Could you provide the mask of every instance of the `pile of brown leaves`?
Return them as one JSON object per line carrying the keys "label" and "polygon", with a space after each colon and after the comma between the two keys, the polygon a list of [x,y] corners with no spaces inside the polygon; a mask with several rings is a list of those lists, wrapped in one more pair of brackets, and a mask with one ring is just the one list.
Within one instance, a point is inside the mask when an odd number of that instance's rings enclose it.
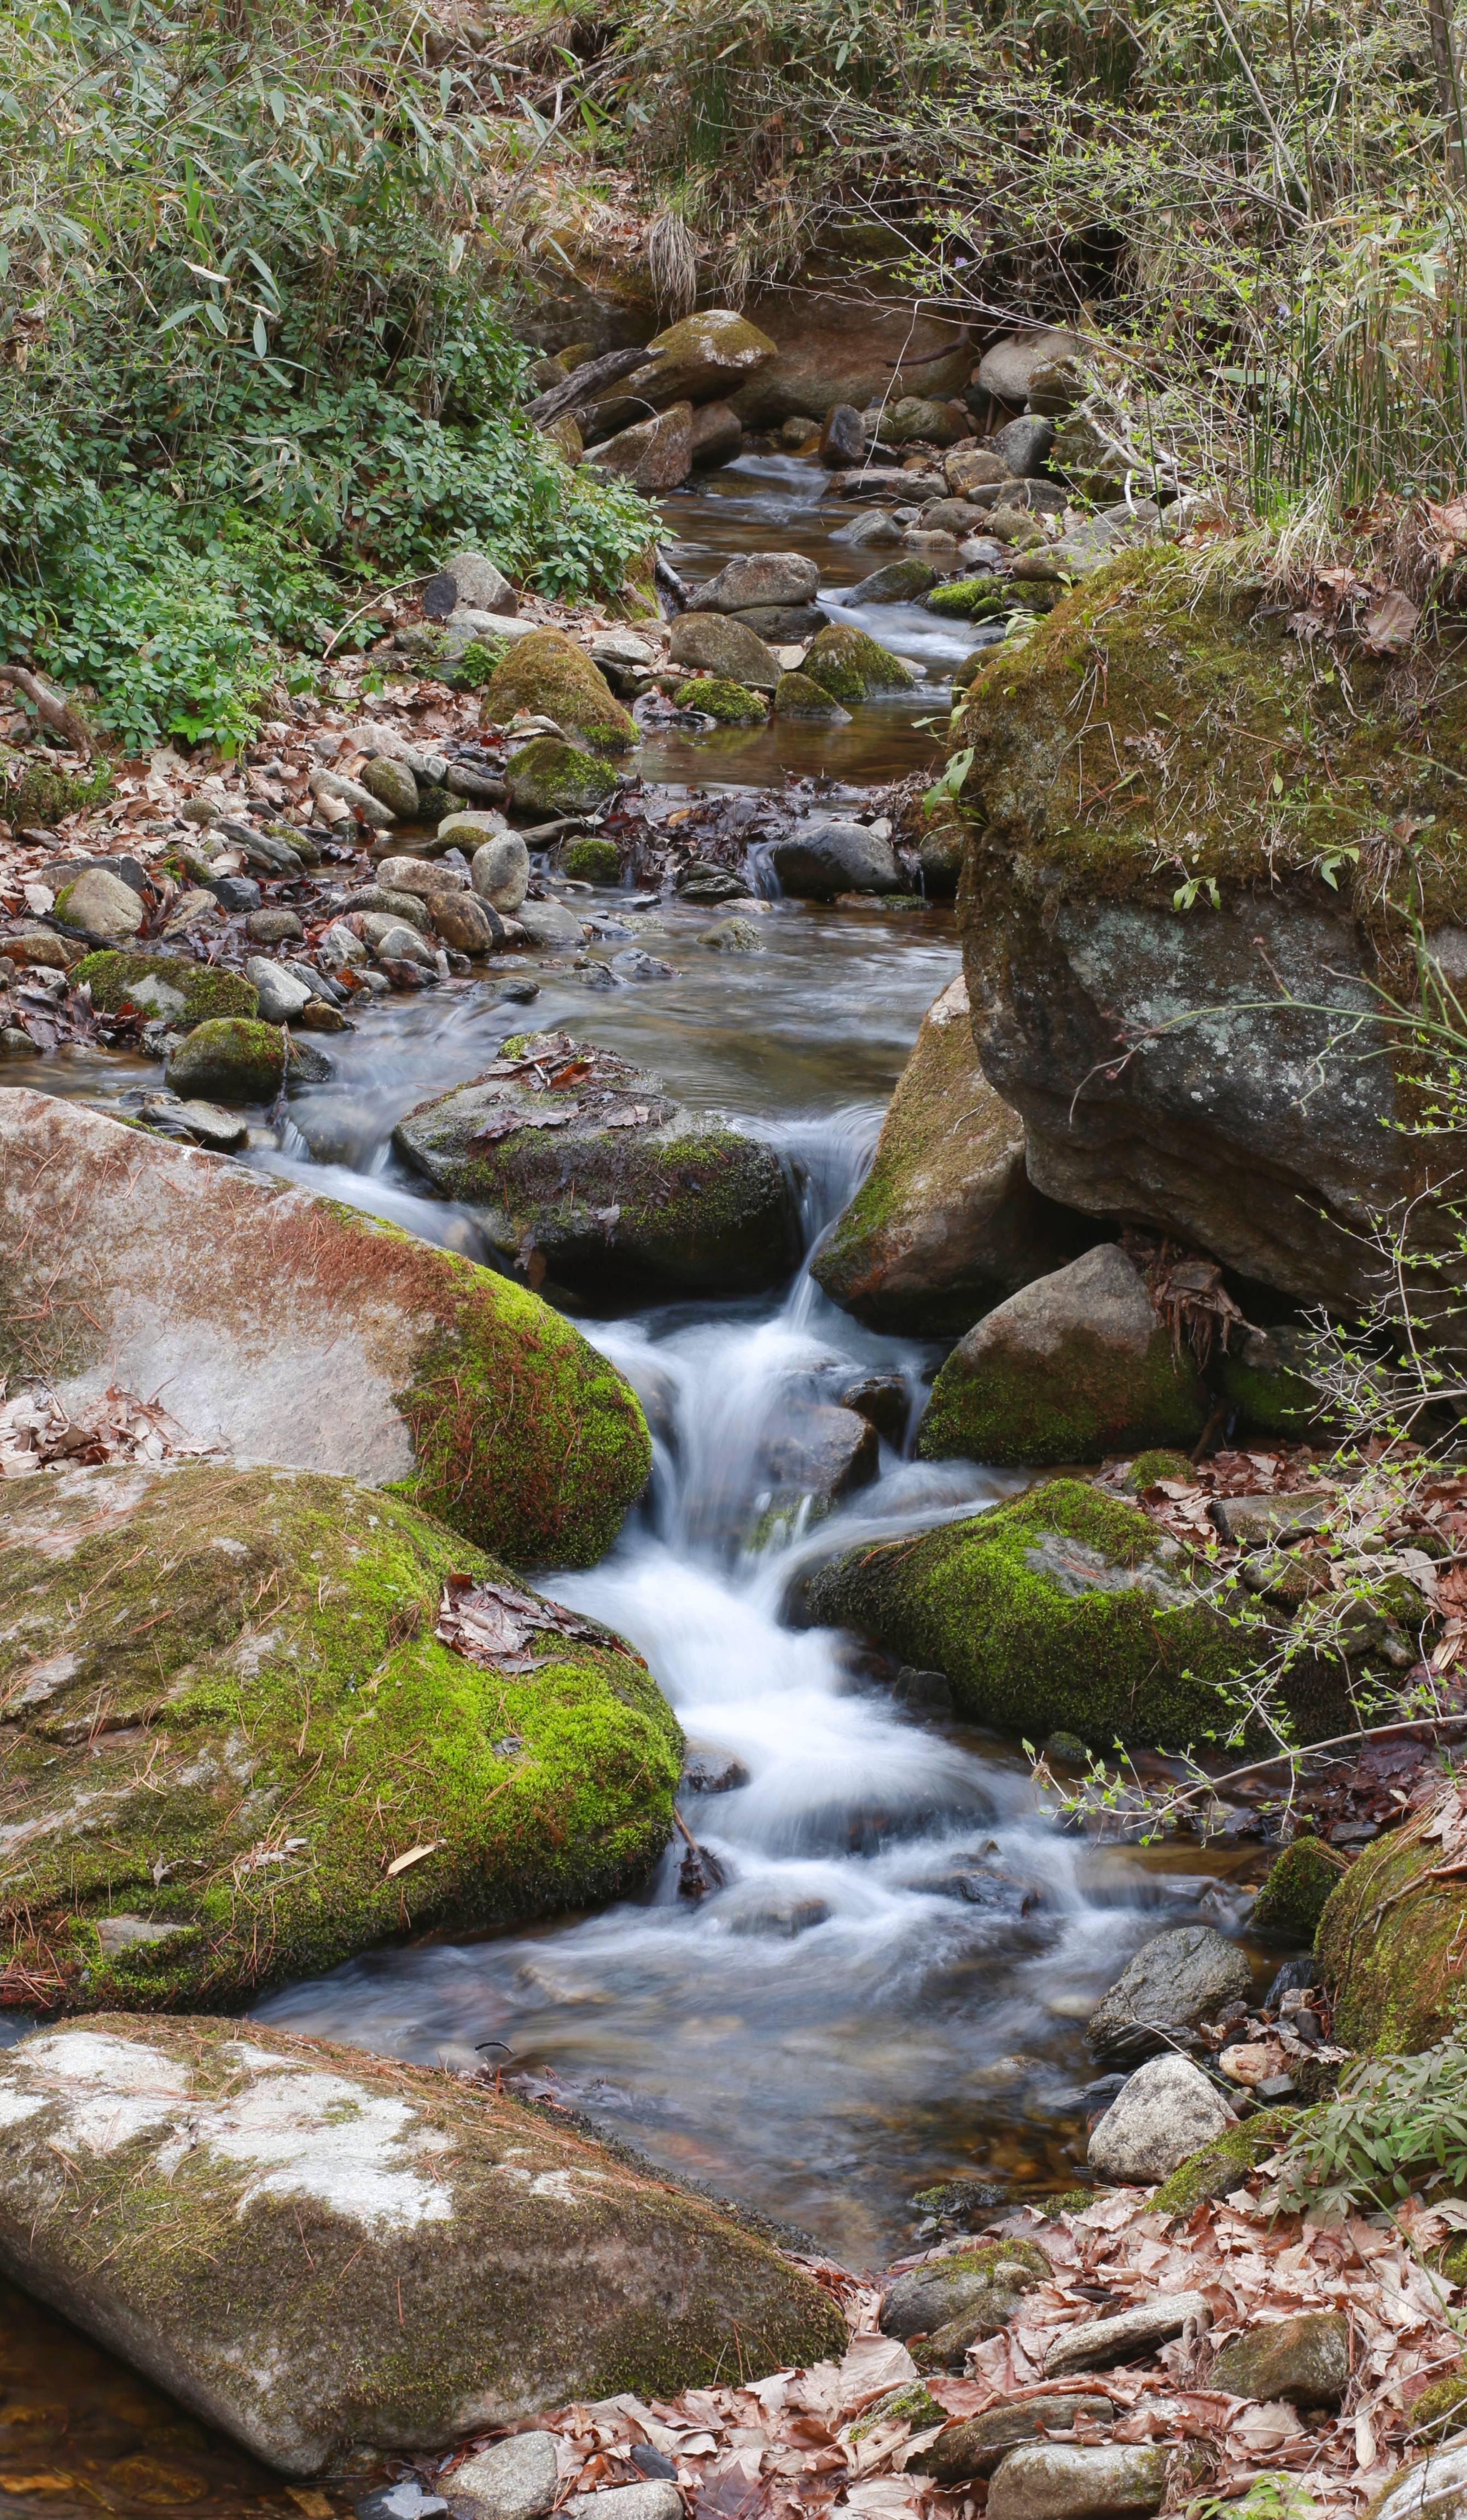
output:
{"label": "pile of brown leaves", "polygon": [[468,1576],[452,1576],[445,1585],[434,1634],[461,1656],[511,1677],[531,1672],[553,1657],[535,1649],[535,1641],[550,1635],[602,1642],[601,1633],[551,1600],[528,1595],[510,1585],[487,1581],[475,1584]]}
{"label": "pile of brown leaves", "polygon": [[158,1463],[170,1460],[200,1457],[214,1448],[194,1443],[156,1399],[145,1402],[111,1385],[103,1396],[71,1417],[57,1396],[43,1389],[27,1389],[7,1400],[0,1382],[0,1478],[13,1479],[32,1475],[47,1467],[121,1462]]}
{"label": "pile of brown leaves", "polygon": [[[1149,2210],[1146,2194],[1126,2188],[1048,2222],[1026,2210],[1002,2226],[1038,2242],[1052,2266],[1052,2279],[1029,2292],[1013,2325],[969,2349],[964,2377],[927,2376],[925,2390],[952,2420],[1078,2386],[1045,2379],[1045,2355],[1067,2329],[1174,2293],[1201,2291],[1213,2316],[1206,2335],[1162,2347],[1142,2362],[1088,2374],[1085,2382],[1116,2406],[1115,2423],[1086,2427],[1085,2440],[1195,2444],[1207,2457],[1209,2493],[1237,2498],[1262,2474],[1296,2477],[1322,2512],[1355,2515],[1408,2452],[1413,2398],[1461,2359],[1442,2289],[1415,2255],[1446,2234],[1441,2216],[1406,2208],[1399,2228],[1354,2218],[1328,2230],[1270,2213],[1258,2177],[1227,2199],[1200,2206],[1184,2227]],[[971,2520],[988,2496],[982,2481],[949,2493],[908,2465],[936,2433],[894,2415],[853,2431],[889,2393],[919,2376],[907,2348],[876,2331],[880,2293],[825,2264],[805,2263],[842,2301],[854,2332],[843,2361],[645,2403],[629,2393],[535,2419],[559,2437],[558,2498],[641,2480],[631,2452],[645,2446],[670,2460],[693,2520],[783,2520],[837,2511],[929,2520]],[[1255,2322],[1308,2311],[1340,2311],[1350,2320],[1352,2380],[1341,2411],[1302,2413],[1286,2403],[1259,2405],[1208,2387],[1215,2348]]]}

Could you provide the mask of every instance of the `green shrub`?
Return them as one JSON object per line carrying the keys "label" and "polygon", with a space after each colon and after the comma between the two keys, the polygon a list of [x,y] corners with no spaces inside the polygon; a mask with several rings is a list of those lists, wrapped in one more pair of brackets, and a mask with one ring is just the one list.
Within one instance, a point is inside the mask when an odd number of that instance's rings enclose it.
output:
{"label": "green shrub", "polygon": [[1314,2215],[1388,2210],[1414,2190],[1430,2197],[1460,2194],[1467,2186],[1467,2052],[1455,2044],[1445,2044],[1414,2055],[1368,2060],[1354,2066],[1334,2098],[1311,2109],[1281,2157],[1278,2198],[1285,2211],[1309,2211]]}

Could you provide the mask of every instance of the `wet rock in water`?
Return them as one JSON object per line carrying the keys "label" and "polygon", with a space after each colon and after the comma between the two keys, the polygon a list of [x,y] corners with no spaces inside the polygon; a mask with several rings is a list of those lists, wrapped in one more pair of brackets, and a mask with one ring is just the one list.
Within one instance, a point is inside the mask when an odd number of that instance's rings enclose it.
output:
{"label": "wet rock in water", "polygon": [[449,948],[473,958],[491,954],[505,939],[504,924],[496,913],[476,892],[445,892],[435,895],[430,906],[434,930]]}
{"label": "wet rock in water", "polygon": [[0,1098],[0,1167],[6,1179],[0,1250],[11,1304],[47,1306],[31,1343],[30,1370],[44,1374],[71,1413],[114,1382],[133,1392],[166,1391],[168,1409],[195,1441],[218,1445],[241,1462],[264,1461],[394,1486],[468,1539],[518,1564],[586,1565],[602,1555],[647,1478],[651,1451],[641,1412],[626,1381],[560,1315],[501,1276],[252,1169],[131,1130],[78,1103],[12,1089]]}
{"label": "wet rock in water", "polygon": [[623,476],[633,487],[652,494],[681,486],[692,469],[691,405],[685,401],[633,425],[596,445],[586,456],[587,464]]}
{"label": "wet rock in water", "polygon": [[1260,2403],[1283,2401],[1299,2408],[1338,2408],[1349,2385],[1351,2366],[1349,2320],[1339,2312],[1312,2312],[1256,2324],[1224,2345],[1213,2363],[1206,2386]]}
{"label": "wet rock in water", "polygon": [[279,965],[263,957],[252,957],[245,965],[245,976],[257,992],[258,1014],[263,1023],[282,1025],[297,1021],[313,991],[302,982],[295,979]]}
{"label": "wet rock in water", "polygon": [[547,627],[519,640],[495,668],[482,698],[485,723],[506,726],[519,711],[550,716],[564,734],[577,736],[595,751],[613,753],[633,748],[639,739],[635,722],[613,696],[603,676],[578,643],[560,630]]}
{"label": "wet rock in water", "polygon": [[777,717],[792,720],[820,722],[833,725],[850,723],[849,713],[820,685],[800,671],[787,671],[780,674],[774,698],[774,712]]}
{"label": "wet rock in water", "polygon": [[697,942],[704,950],[740,954],[752,954],[764,951],[763,939],[755,922],[747,918],[731,918],[720,922],[699,936]]}
{"label": "wet rock in water", "polygon": [[694,470],[711,469],[733,461],[742,449],[744,433],[741,422],[726,401],[717,400],[693,409],[689,437],[690,459]]}
{"label": "wet rock in water", "polygon": [[361,785],[399,819],[409,820],[417,817],[420,807],[418,783],[406,765],[385,755],[378,755],[364,764]]}
{"label": "wet rock in water", "polygon": [[734,901],[747,901],[750,897],[746,885],[741,878],[719,870],[709,872],[695,871],[688,879],[680,880],[677,887],[680,899],[700,906],[709,906]]}
{"label": "wet rock in water", "polygon": [[212,1016],[254,1015],[258,1003],[256,990],[242,973],[221,971],[175,953],[105,950],[89,954],[71,970],[72,983],[89,987],[95,1008],[112,1012],[129,1004],[182,1020],[185,1025],[197,1024]]}
{"label": "wet rock in water", "polygon": [[1000,1463],[1056,1463],[1172,1444],[1185,1450],[1199,1438],[1208,1415],[1209,1398],[1190,1357],[1180,1364],[1139,1269],[1120,1245],[1099,1245],[1057,1271],[1021,1288],[975,1325],[947,1361],[935,1381],[916,1443],[922,1459],[963,1457]]}
{"label": "wet rock in water", "polygon": [[821,463],[830,469],[841,469],[861,464],[866,452],[866,431],[861,413],[849,403],[835,403],[827,410],[822,428],[818,452]]}
{"label": "wet rock in water", "polygon": [[751,690],[724,677],[704,674],[678,685],[674,697],[678,707],[711,716],[718,724],[734,725],[762,724],[767,714],[767,703]]}
{"label": "wet rock in water", "polygon": [[863,1375],[840,1393],[842,1405],[865,1418],[887,1444],[900,1447],[904,1441],[911,1409],[911,1398],[905,1376],[894,1370]]}
{"label": "wet rock in water", "polygon": [[1206,2295],[1198,2290],[1167,2293],[1115,2316],[1074,2326],[1060,2333],[1045,2351],[1045,2376],[1055,2378],[1089,2369],[1116,2368],[1131,2362],[1147,2359],[1161,2345],[1180,2335],[1189,2324],[1205,2330],[1212,2315]]}
{"label": "wet rock in water", "polygon": [[915,1713],[941,1719],[953,1714],[953,1690],[944,1673],[921,1670],[905,1664],[898,1671],[892,1686],[892,1695]]}
{"label": "wet rock in water", "polygon": [[1049,2443],[1019,2446],[1002,2460],[990,2485],[988,2502],[990,2520],[1111,2520],[1111,2516],[1158,2513],[1169,2490],[1170,2452],[1163,2448],[1124,2445],[1080,2446]]}
{"label": "wet rock in water", "polygon": [[780,665],[767,645],[744,622],[722,613],[687,612],[674,623],[668,650],[669,662],[729,679],[751,690],[772,693],[779,680]]}
{"label": "wet rock in water", "polygon": [[938,1336],[962,1332],[985,1308],[1054,1267],[1088,1228],[1032,1192],[1025,1167],[1022,1124],[988,1085],[978,1061],[970,1024],[966,983],[958,976],[929,1009],[885,1117],[873,1161],[852,1198],[812,1258],[812,1273],[831,1298],[871,1327],[904,1335]]}
{"label": "wet rock in water", "polygon": [[519,1266],[569,1285],[751,1290],[777,1284],[793,1264],[797,1246],[789,1189],[778,1157],[768,1145],[687,1113],[665,1096],[657,1079],[604,1050],[556,1033],[511,1038],[479,1080],[420,1105],[399,1123],[392,1141],[402,1156],[443,1192],[472,1208],[495,1247]]}
{"label": "wet rock in water", "polygon": [[832,1912],[826,1902],[817,1897],[750,1891],[723,1911],[728,1929],[738,1936],[753,1937],[762,1936],[791,1940],[828,1920]]}
{"label": "wet rock in water", "polygon": [[582,947],[586,940],[582,924],[563,903],[554,900],[524,901],[517,915],[520,924],[533,944],[546,948]]}
{"label": "wet rock in water", "polygon": [[691,594],[689,610],[735,613],[757,608],[780,608],[813,606],[819,586],[819,570],[816,562],[802,554],[770,552],[738,555]]}
{"label": "wet rock in water", "polygon": [[739,622],[771,647],[804,646],[827,623],[828,615],[817,605],[795,606],[762,605],[723,616]]}
{"label": "wet rock in water", "polygon": [[471,849],[470,873],[473,890],[500,915],[519,915],[530,880],[529,850],[519,834],[504,831],[483,836]]}
{"label": "wet rock in water", "polygon": [[1207,1925],[1184,1925],[1152,1937],[1138,1950],[1089,2018],[1087,2035],[1096,2058],[1125,2064],[1185,2042],[1203,2020],[1215,2020],[1231,2001],[1249,1996],[1252,1982],[1248,1961],[1239,1947]]}
{"label": "wet rock in water", "polygon": [[873,1426],[852,1410],[812,1401],[788,1403],[778,1425],[766,1436],[760,1448],[760,1475],[783,1494],[835,1500],[870,1482],[877,1474],[879,1446]]}
{"label": "wet rock in water", "polygon": [[541,2432],[516,2433],[472,2456],[452,2472],[450,2483],[455,2505],[465,2505],[476,2520],[541,2520],[554,2503],[557,2481],[556,2435]]}
{"label": "wet rock in water", "polygon": [[750,1781],[750,1771],[734,1753],[717,1745],[689,1741],[686,1747],[685,1762],[679,1789],[694,1794],[716,1794],[739,1789]]}
{"label": "wet rock in water", "polygon": [[511,805],[520,814],[548,818],[591,812],[606,804],[617,790],[617,775],[609,764],[556,738],[541,734],[508,757],[507,772]]}
{"label": "wet rock in water", "polygon": [[[1222,1694],[1250,1665],[1246,1641],[1176,1573],[1179,1552],[1138,1508],[1074,1479],[1056,1479],[985,1512],[899,1542],[870,1544],[828,1560],[810,1577],[804,1590],[805,1613],[820,1623],[850,1626],[904,1661],[948,1673],[958,1709],[970,1719],[1030,1739],[1061,1727],[1106,1749],[1117,1736],[1151,1748],[1179,1749],[1216,1730],[1227,1701]],[[1343,1673],[1323,1663],[1296,1666],[1283,1684],[1301,1740],[1318,1740],[1348,1728],[1350,1699]]]}
{"label": "wet rock in water", "polygon": [[794,897],[828,901],[845,892],[879,893],[900,890],[904,881],[889,841],[865,825],[829,820],[809,826],[775,843],[770,858],[783,892]]}
{"label": "wet rock in water", "polygon": [[234,1151],[245,1145],[248,1137],[248,1123],[238,1114],[202,1101],[177,1101],[160,1097],[143,1106],[143,1115],[156,1123],[183,1130],[195,1143],[218,1151]]}
{"label": "wet rock in water", "polygon": [[908,689],[916,682],[916,674],[898,657],[850,622],[832,622],[820,631],[806,656],[802,670],[844,704],[855,705],[875,693]]}
{"label": "wet rock in water", "polygon": [[[631,2389],[648,2396],[712,2381],[740,2351],[750,2375],[842,2352],[845,2322],[809,2275],[696,2196],[634,2170],[590,2138],[502,2094],[263,2027],[214,2019],[136,2020],[106,2014],[30,2039],[0,2057],[9,2137],[0,2178],[0,2227],[9,2263],[24,2262],[26,2285],[210,2422],[288,2474],[312,2475],[359,2443],[386,2452],[444,2449],[468,2432],[519,2421],[541,2407]],[[218,2280],[218,2231],[233,2234],[231,2281]],[[160,2218],[170,2228],[166,2252],[152,2239]]]}
{"label": "wet rock in water", "polygon": [[916,558],[887,563],[852,589],[848,600],[854,605],[901,604],[914,601],[937,583],[937,573],[928,562]]}
{"label": "wet rock in water", "polygon": [[1169,2052],[1155,2055],[1134,2073],[1090,2132],[1088,2153],[1089,2166],[1103,2179],[1122,2183],[1150,2184],[1164,2180],[1197,2149],[1217,2139],[1232,2122],[1233,2114],[1213,2083],[1189,2058]]}
{"label": "wet rock in water", "polygon": [[900,446],[919,441],[930,445],[948,446],[969,431],[971,424],[958,405],[927,396],[904,395],[889,404],[881,426],[881,437],[889,445]]}
{"label": "wet rock in water", "polygon": [[975,488],[999,485],[1006,482],[1012,477],[1013,470],[1000,447],[996,443],[990,446],[959,449],[947,455],[944,460],[943,471],[947,489],[956,498],[968,499]]}
{"label": "wet rock in water", "polygon": [[137,891],[118,877],[99,867],[85,870],[56,894],[56,915],[72,926],[101,937],[119,942],[137,934],[145,922],[145,907]]}
{"label": "wet rock in water", "polygon": [[[227,1103],[272,1103],[287,1076],[288,1039],[280,1025],[251,1019],[223,1017],[197,1024],[170,1052],[165,1070],[168,1085],[181,1097],[195,1096]],[[290,1040],[288,1047],[290,1072],[304,1082],[331,1072],[322,1055]]]}
{"label": "wet rock in water", "polygon": [[[127,1468],[82,1470],[8,1484],[0,1498],[7,1565],[5,1664],[9,1684],[28,1675],[10,1747],[11,1838],[0,1909],[0,1963],[39,1973],[47,2002],[176,2006],[204,1999],[226,2005],[270,1984],[326,1969],[411,1924],[499,1925],[623,1892],[646,1876],[669,1837],[682,1738],[645,1666],[608,1631],[566,1615],[511,1583],[501,1564],[402,1500],[353,1481],[294,1470],[231,1468],[213,1461],[146,1475]],[[492,1584],[481,1662],[455,1651],[436,1633],[448,1584]],[[524,1747],[510,1771],[493,1745],[508,1732]],[[222,1868],[232,1894],[221,1908],[213,1888]],[[412,1784],[398,1772],[411,1748]]]}
{"label": "wet rock in water", "polygon": [[902,543],[904,539],[904,529],[889,509],[877,508],[863,512],[831,533],[830,540],[834,543],[849,545],[857,549]]}
{"label": "wet rock in water", "polygon": [[908,2468],[950,2488],[979,2477],[991,2477],[1007,2452],[1019,2445],[1043,2440],[1046,2432],[1070,2431],[1078,2420],[1098,2425],[1112,2422],[1115,2411],[1113,2401],[1094,2393],[1056,2393],[1024,2404],[993,2407],[986,2413],[946,2426],[940,2437],[911,2458]]}
{"label": "wet rock in water", "polygon": [[964,2244],[938,2259],[931,2259],[899,2276],[882,2296],[878,2322],[883,2333],[909,2343],[918,2337],[934,2337],[959,2319],[973,2319],[972,2338],[999,2333],[1021,2308],[1024,2294],[1050,2277],[1051,2268],[1042,2249],[1032,2240],[1009,2236]]}
{"label": "wet rock in water", "polygon": [[1021,478],[1032,478],[1040,475],[1054,444],[1055,430],[1052,419],[1032,413],[1011,420],[995,433],[991,442],[994,454],[1003,460],[1012,474]]}

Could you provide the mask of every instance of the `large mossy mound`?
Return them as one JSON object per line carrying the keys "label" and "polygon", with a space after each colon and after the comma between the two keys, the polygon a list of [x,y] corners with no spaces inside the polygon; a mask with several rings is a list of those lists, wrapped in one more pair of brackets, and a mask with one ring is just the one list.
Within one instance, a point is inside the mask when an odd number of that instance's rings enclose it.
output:
{"label": "large mossy mound", "polygon": [[204,1463],[149,1475],[121,1467],[38,1476],[0,1493],[0,1692],[13,1709],[3,1813],[8,1835],[0,1984],[11,2002],[182,2007],[238,2001],[265,1985],[324,1969],[386,1937],[445,1924],[495,1926],[607,1897],[643,1879],[669,1836],[682,1744],[677,1725],[642,1660],[606,1630],[540,1631],[491,1668],[466,1660],[434,1636],[444,1585],[452,1575],[509,1583],[501,1567],[407,1503],[341,1478]]}
{"label": "large mossy mound", "polygon": [[484,692],[483,714],[489,724],[507,724],[520,711],[550,716],[568,735],[574,735],[597,751],[615,752],[631,749],[639,740],[634,720],[615,698],[603,676],[579,645],[564,632],[549,628],[517,641],[495,667]]}
{"label": "large mossy mound", "polygon": [[[113,1013],[129,1003],[157,1012],[177,1012],[182,1024],[191,1027],[213,1018],[254,1018],[258,1006],[258,991],[242,973],[216,969],[176,953],[104,950],[89,953],[77,964],[71,975],[73,985],[88,984],[95,1008]],[[179,1002],[176,1011],[168,1002],[174,998]]]}
{"label": "large mossy mound", "polygon": [[[1318,883],[1320,903],[1334,906],[1358,883],[1379,916],[1377,865],[1334,858],[1402,812],[1433,817],[1431,851],[1405,853],[1394,888],[1401,905],[1425,922],[1467,917],[1467,790],[1446,767],[1467,756],[1467,683],[1448,675],[1434,700],[1430,749],[1420,742],[1416,677],[1362,652],[1352,659],[1349,683],[1321,677],[1246,567],[1216,551],[1204,570],[1194,556],[1156,545],[1124,553],[1074,589],[1022,646],[994,650],[969,687],[953,746],[975,748],[963,797],[988,832],[971,869],[972,918],[982,923],[991,874],[1053,907],[1061,900],[1142,897],[1171,901],[1181,872],[1223,890],[1276,881],[1281,871],[1332,865],[1334,888]],[[1081,690],[1098,670],[1103,676],[1106,757],[1125,765],[1102,780],[1073,739]],[[1182,860],[1157,854],[1158,814],[1164,810],[1167,831],[1186,834]]]}
{"label": "large mossy mound", "polygon": [[1314,1947],[1321,1979],[1333,1995],[1336,2037],[1351,2048],[1379,2054],[1410,2054],[1461,2035],[1467,2003],[1467,1877],[1431,1878],[1443,1859],[1440,1842],[1424,1838],[1427,1816],[1421,1815],[1363,1850],[1331,1893],[1319,1922]]}
{"label": "large mossy mound", "polygon": [[[1034,1740],[1060,1729],[1102,1747],[1118,1738],[1169,1750],[1229,1735],[1235,1720],[1225,1691],[1249,1666],[1246,1642],[1186,1580],[1184,1560],[1138,1508],[1076,1480],[1060,1479],[974,1517],[921,1535],[856,1548],[820,1568],[806,1589],[810,1616],[860,1631],[906,1663],[946,1673],[959,1711],[971,1719]],[[1344,1681],[1311,1666],[1291,1683],[1292,1711],[1305,1740],[1335,1732],[1351,1718]]]}

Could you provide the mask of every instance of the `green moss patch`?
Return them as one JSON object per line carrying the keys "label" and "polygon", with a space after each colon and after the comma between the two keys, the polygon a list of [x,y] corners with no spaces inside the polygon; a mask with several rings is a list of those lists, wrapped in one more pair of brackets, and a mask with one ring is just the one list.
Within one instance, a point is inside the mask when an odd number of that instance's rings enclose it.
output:
{"label": "green moss patch", "polygon": [[0,816],[19,827],[53,828],[71,814],[102,804],[111,792],[114,783],[112,769],[101,762],[86,776],[67,773],[45,761],[0,749]]}
{"label": "green moss patch", "polygon": [[136,988],[152,979],[182,998],[181,1022],[189,1027],[213,1017],[254,1017],[258,1005],[258,991],[240,973],[212,968],[177,953],[111,950],[89,952],[74,968],[72,982],[89,984],[94,1006],[105,1012],[116,1012],[132,1001]]}
{"label": "green moss patch", "polygon": [[[985,1513],[911,1538],[858,1548],[819,1569],[807,1588],[808,1612],[821,1621],[852,1627],[914,1666],[946,1673],[961,1713],[1011,1734],[1037,1739],[1059,1728],[1102,1747],[1116,1738],[1171,1749],[1229,1735],[1235,1727],[1225,1689],[1248,1666],[1245,1641],[1186,1583],[1184,1562],[1159,1553],[1156,1528],[1138,1508],[1076,1480],[1053,1480]],[[1345,1685],[1311,1669],[1292,1680],[1293,1712],[1305,1740],[1336,1732],[1350,1717]]]}
{"label": "green moss patch", "polygon": [[711,716],[720,724],[742,725],[762,723],[767,713],[765,702],[757,694],[729,679],[713,675],[700,675],[677,688],[675,698],[678,706]]}
{"label": "green moss patch", "polygon": [[1316,1930],[1315,1950],[1321,1975],[1334,1997],[1336,2034],[1342,2044],[1376,2054],[1413,2053],[1460,2034],[1467,1992],[1467,1879],[1429,1877],[1441,1859],[1440,1845],[1423,1837],[1425,1816],[1391,1831],[1359,1854],[1331,1893]]}
{"label": "green moss patch", "polygon": [[510,1581],[495,1562],[401,1499],[318,1474],[208,1464],[144,1479],[127,1469],[21,1482],[0,1496],[0,1688],[15,1709],[2,1817],[13,1831],[0,1905],[0,1982],[14,2002],[175,2007],[236,2001],[270,1983],[323,1969],[384,1937],[449,1922],[495,1925],[609,1896],[641,1878],[666,1843],[682,1747],[678,1727],[643,1662],[608,1632],[535,1636],[531,1670],[481,1668],[440,1644],[433,1632],[447,1576]]}
{"label": "green moss patch", "polygon": [[1313,1836],[1300,1836],[1275,1861],[1255,1902],[1250,1920],[1250,1932],[1268,1940],[1300,1947],[1312,1945],[1326,1903],[1347,1869],[1345,1860]]}
{"label": "green moss patch", "polygon": [[553,736],[539,735],[510,755],[506,767],[511,802],[517,811],[551,818],[592,812],[608,802],[617,790],[617,776],[607,762]]}
{"label": "green moss patch", "polygon": [[831,697],[847,706],[857,704],[874,693],[904,690],[914,684],[916,677],[901,658],[851,623],[831,622],[818,633],[806,654],[802,669],[804,676],[820,685]]}
{"label": "green moss patch", "polygon": [[998,584],[991,575],[952,581],[932,589],[925,602],[925,608],[946,617],[980,619],[1000,616],[1014,609],[1014,598],[1011,589]]}
{"label": "green moss patch", "polygon": [[620,879],[620,861],[616,843],[605,838],[584,837],[573,841],[562,851],[561,864],[565,875],[573,879],[600,883],[614,883]]}
{"label": "green moss patch", "polygon": [[563,632],[547,628],[515,642],[496,666],[484,691],[484,717],[490,724],[506,724],[520,710],[550,716],[568,735],[576,735],[595,751],[615,752],[631,749],[639,740],[635,722],[613,696],[603,676],[579,645]]}
{"label": "green moss patch", "polygon": [[1200,2203],[1227,2195],[1243,2184],[1253,2170],[1284,2142],[1301,2122],[1297,2113],[1278,2110],[1262,2112],[1226,2129],[1219,2138],[1187,2157],[1154,2192],[1151,2211],[1181,2218],[1187,2218]]}

